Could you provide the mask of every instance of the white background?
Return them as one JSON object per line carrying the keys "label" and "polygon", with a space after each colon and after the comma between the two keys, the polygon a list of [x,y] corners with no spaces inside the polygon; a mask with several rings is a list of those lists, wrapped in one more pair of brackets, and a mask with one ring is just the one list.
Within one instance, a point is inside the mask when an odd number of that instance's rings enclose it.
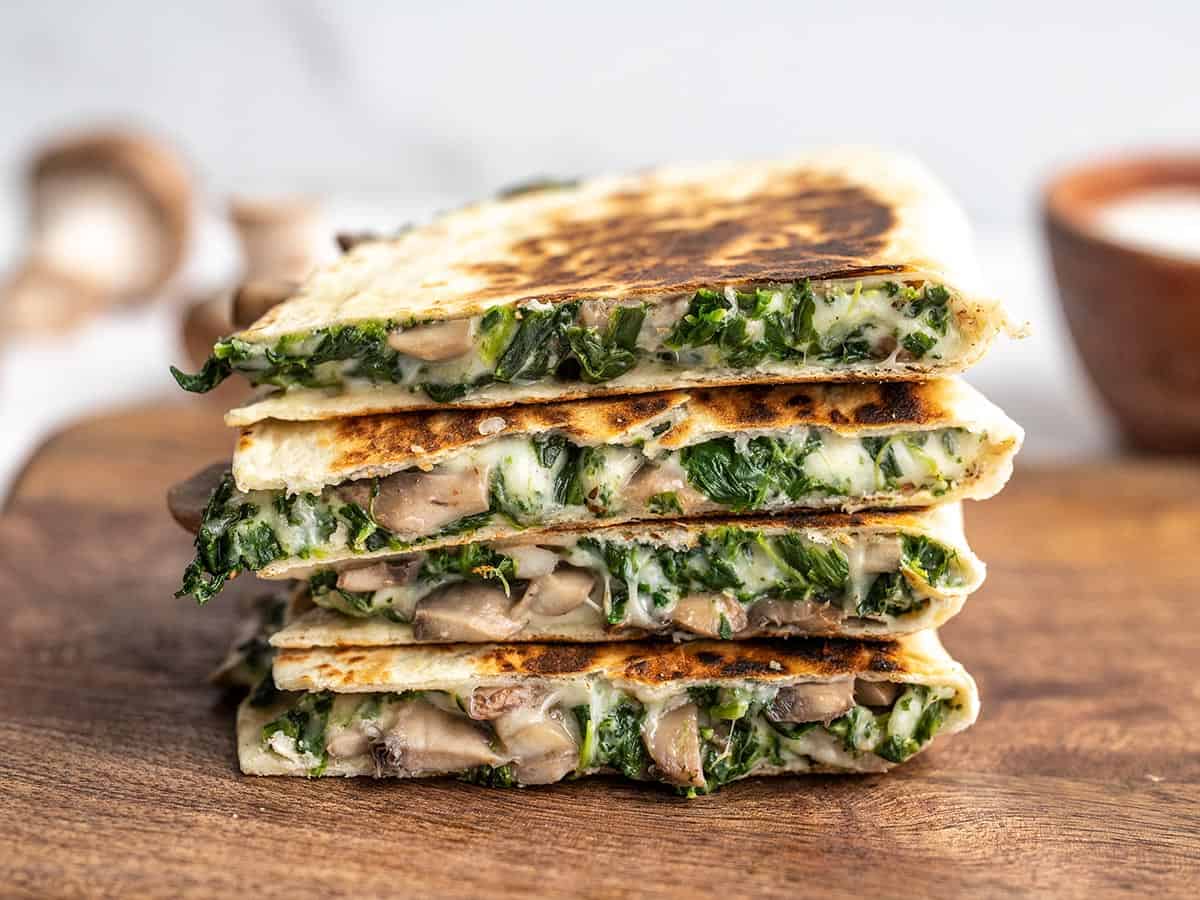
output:
{"label": "white background", "polygon": [[[1038,188],[1055,169],[1078,159],[1125,148],[1200,147],[1200,3],[961,3],[875,2],[438,4],[345,2],[6,3],[0,15],[0,260],[15,260],[24,214],[19,190],[21,169],[34,143],[58,130],[92,122],[133,122],[168,137],[188,156],[208,196],[200,242],[185,281],[219,280],[237,264],[216,212],[228,192],[319,194],[336,224],[399,223],[492,191],[534,173],[571,175],[630,168],[665,160],[778,156],[817,143],[877,143],[917,153],[947,181],[974,220],[985,268],[1014,311],[1035,323],[1035,338],[999,347],[971,379],[1027,426],[1029,458],[1097,452],[1106,443],[1057,315],[1037,223]],[[176,358],[174,310],[159,308],[95,324],[63,342],[9,345],[0,361],[0,486],[37,433],[69,414],[170,390],[164,366]]]}

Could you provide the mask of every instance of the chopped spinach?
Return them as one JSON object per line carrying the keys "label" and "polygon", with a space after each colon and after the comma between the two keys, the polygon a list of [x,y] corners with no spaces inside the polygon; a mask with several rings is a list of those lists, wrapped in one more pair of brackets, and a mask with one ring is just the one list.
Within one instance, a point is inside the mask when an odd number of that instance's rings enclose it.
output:
{"label": "chopped spinach", "polygon": [[233,474],[227,473],[216,488],[207,505],[195,539],[196,556],[186,568],[177,597],[192,595],[201,606],[218,593],[227,580],[246,570],[257,570],[283,556],[284,552],[270,526],[254,519],[259,509],[251,503],[232,503],[234,488]]}
{"label": "chopped spinach", "polygon": [[495,788],[509,788],[518,786],[517,777],[511,765],[504,765],[494,767],[487,765],[481,765],[464,771],[458,776],[458,780],[477,785]]}
{"label": "chopped spinach", "polygon": [[902,541],[901,565],[904,570],[913,573],[931,586],[937,586],[948,581],[952,574],[951,568],[957,557],[956,553],[947,547],[923,535],[904,535]]}
{"label": "chopped spinach", "polygon": [[668,491],[652,495],[648,501],[648,507],[651,513],[658,515],[683,515],[683,509],[676,492]]}
{"label": "chopped spinach", "polygon": [[324,771],[329,760],[325,746],[325,737],[329,714],[333,704],[333,694],[329,692],[305,693],[295,705],[262,728],[263,741],[268,742],[277,732],[293,739],[297,753],[310,755],[317,761],[308,771],[309,776],[320,776]]}
{"label": "chopped spinach", "polygon": [[615,768],[628,778],[635,779],[645,778],[650,762],[649,756],[642,739],[641,728],[645,713],[643,707],[629,700],[623,700],[611,709],[596,727],[596,746],[593,764]]}
{"label": "chopped spinach", "polygon": [[499,382],[531,381],[545,376],[556,368],[566,353],[564,330],[574,321],[578,311],[578,303],[567,303],[544,308],[522,307],[515,333],[496,363],[494,378]]}

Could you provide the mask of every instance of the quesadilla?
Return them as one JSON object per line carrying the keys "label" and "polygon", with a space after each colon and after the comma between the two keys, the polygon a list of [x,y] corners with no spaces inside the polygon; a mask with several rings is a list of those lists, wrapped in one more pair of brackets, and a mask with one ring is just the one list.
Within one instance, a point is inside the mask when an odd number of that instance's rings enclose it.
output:
{"label": "quesadilla", "polygon": [[307,600],[321,608],[302,615],[270,640],[274,647],[292,648],[501,641],[576,641],[627,640],[661,633],[679,639],[706,638],[737,639],[802,635],[885,637],[938,626],[955,614],[984,578],[984,566],[965,544],[958,504],[925,511],[646,523],[525,535],[513,541],[478,543],[415,552],[370,563],[317,569],[309,576]]}
{"label": "quesadilla", "polygon": [[315,272],[292,297],[270,310],[252,327],[219,341],[201,372],[192,376],[173,370],[182,388],[203,393],[235,372],[264,389],[265,395],[227,415],[229,425],[244,425],[267,418],[307,420],[445,405],[491,407],[604,394],[626,394],[682,387],[805,381],[921,378],[959,371],[978,360],[997,331],[1009,326],[1000,305],[980,293],[964,217],[939,184],[920,166],[905,158],[863,151],[839,151],[784,162],[680,167],[532,192],[469,207],[387,240],[359,242],[336,262]]}
{"label": "quesadilla", "polygon": [[278,651],[274,665],[275,692],[262,690],[242,704],[238,716],[239,761],[243,773],[262,775],[425,777],[449,774],[490,786],[533,785],[602,772],[665,783],[688,793],[708,792],[749,775],[819,772],[884,772],[927,746],[936,735],[961,731],[975,720],[979,706],[975,682],[947,654],[932,631],[880,643],[812,639],[789,642],[748,642],[454,645]]}
{"label": "quesadilla", "polygon": [[223,477],[199,519],[196,558],[186,571],[181,592],[205,601],[241,570],[279,579],[300,567],[396,554],[415,547],[432,548],[513,537],[527,530],[712,514],[776,513],[790,510],[917,506],[990,496],[1004,485],[1023,435],[1019,427],[965,383],[951,379],[922,383],[803,385],[687,391],[492,411],[464,410],[433,415],[401,414],[310,423],[264,422],[243,431],[230,474]]}

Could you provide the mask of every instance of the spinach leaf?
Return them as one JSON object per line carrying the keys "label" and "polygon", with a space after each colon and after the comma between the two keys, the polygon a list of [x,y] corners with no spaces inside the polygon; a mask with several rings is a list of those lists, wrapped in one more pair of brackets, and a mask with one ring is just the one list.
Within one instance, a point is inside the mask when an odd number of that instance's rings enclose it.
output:
{"label": "spinach leaf", "polygon": [[907,580],[900,572],[882,573],[876,578],[866,596],[859,601],[856,612],[862,617],[898,616],[912,611],[916,603]]}
{"label": "spinach leaf", "polygon": [[948,326],[950,293],[943,285],[927,284],[919,297],[911,298],[904,310],[905,315],[911,318],[919,318],[939,335],[946,335]]}
{"label": "spinach leaf", "polygon": [[641,728],[645,713],[643,707],[623,698],[601,721],[596,730],[596,745],[595,764],[614,768],[630,779],[645,779],[650,761],[641,736]]}
{"label": "spinach leaf", "polygon": [[795,479],[796,467],[779,441],[766,437],[758,437],[748,442],[744,450],[739,450],[733,438],[719,438],[684,448],[680,454],[680,461],[687,474],[690,484],[714,502],[729,507],[736,513],[761,507],[773,489],[782,489]]}
{"label": "spinach leaf", "polygon": [[936,343],[936,338],[922,331],[915,331],[906,335],[902,342],[903,347],[912,355],[914,359],[921,359]]}
{"label": "spinach leaf", "polygon": [[472,784],[495,788],[509,788],[518,786],[516,775],[511,765],[506,764],[498,767],[483,765],[468,769],[458,775],[458,780]]}
{"label": "spinach leaf", "polygon": [[691,298],[687,312],[675,325],[664,341],[665,346],[672,349],[681,349],[685,347],[701,347],[713,342],[719,335],[733,310],[733,304],[725,297],[723,292],[709,289],[700,289]]}
{"label": "spinach leaf", "polygon": [[749,774],[764,755],[766,749],[759,737],[754,721],[755,717],[747,715],[732,722],[727,739],[705,740],[702,749],[702,760],[706,784],[701,792],[709,793],[730,782]]}
{"label": "spinach leaf", "polygon": [[902,540],[901,569],[914,573],[928,584],[935,587],[947,581],[951,572],[951,567],[957,557],[953,550],[922,535],[904,535]]}
{"label": "spinach leaf", "polygon": [[515,560],[483,543],[472,543],[455,547],[437,548],[427,551],[417,576],[420,581],[431,583],[440,583],[458,578],[480,581],[499,580],[507,589],[508,583],[518,577]]}
{"label": "spinach leaf", "polygon": [[179,386],[186,391],[194,393],[205,393],[213,389],[232,374],[232,366],[228,359],[210,356],[205,362],[199,372],[193,375],[186,373],[174,366],[170,366],[170,372]]}
{"label": "spinach leaf", "polygon": [[484,315],[480,322],[481,341],[478,348],[481,360],[489,366],[494,366],[507,346],[517,326],[516,312],[514,306],[498,306],[491,309]]}
{"label": "spinach leaf", "polygon": [[521,309],[516,332],[497,362],[494,374],[495,379],[500,382],[531,381],[545,376],[559,364],[565,354],[564,330],[574,321],[578,311],[578,303],[567,303],[544,308],[525,307]]}
{"label": "spinach leaf", "polygon": [[845,554],[835,546],[824,547],[805,541],[799,534],[785,532],[770,539],[770,546],[792,571],[798,573],[809,588],[806,599],[815,594],[817,599],[830,599],[844,595],[849,577],[849,562]]}
{"label": "spinach leaf", "polygon": [[867,749],[879,736],[880,728],[875,716],[867,707],[855,706],[843,716],[828,724],[825,728],[833,735],[841,738],[845,749],[856,752]]}
{"label": "spinach leaf", "polygon": [[666,491],[651,496],[647,503],[649,511],[656,515],[683,515],[683,509],[676,492],[672,491]]}
{"label": "spinach leaf", "polygon": [[821,360],[843,365],[851,365],[872,358],[871,344],[867,338],[865,327],[860,325],[840,338],[829,337],[822,343],[820,356]]}
{"label": "spinach leaf", "polygon": [[372,615],[376,612],[373,601],[374,597],[374,591],[356,592],[343,590],[337,587],[338,573],[330,569],[320,571],[310,576],[309,581],[310,590],[315,597],[331,593],[335,593],[340,596],[349,610],[356,614],[364,616]]}
{"label": "spinach leaf", "polygon": [[231,502],[235,491],[232,473],[227,473],[214,491],[207,505],[195,539],[196,556],[184,571],[181,587],[176,597],[191,595],[202,605],[219,593],[227,580],[245,570],[254,571],[283,556],[284,552],[273,530],[264,522],[254,521],[259,509],[252,504]]}
{"label": "spinach leaf", "polygon": [[451,403],[464,398],[478,383],[458,383],[444,384],[433,382],[423,382],[419,386],[434,403]]}
{"label": "spinach leaf", "polygon": [[262,738],[265,743],[279,732],[293,739],[298,753],[312,755],[318,762],[307,771],[310,776],[320,776],[324,771],[329,760],[325,747],[325,738],[328,719],[334,698],[331,692],[306,693],[291,709],[263,727]]}
{"label": "spinach leaf", "polygon": [[590,384],[610,380],[632,369],[637,362],[636,343],[645,315],[645,304],[638,306],[618,306],[611,315],[606,331],[602,336],[595,328],[571,327],[566,329],[565,336],[573,355],[579,364],[581,377]]}

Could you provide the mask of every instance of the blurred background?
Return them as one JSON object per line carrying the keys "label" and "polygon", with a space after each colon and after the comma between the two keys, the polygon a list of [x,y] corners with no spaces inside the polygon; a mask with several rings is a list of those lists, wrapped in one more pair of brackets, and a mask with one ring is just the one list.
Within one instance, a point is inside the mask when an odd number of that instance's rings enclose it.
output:
{"label": "blurred background", "polygon": [[[682,159],[775,157],[817,144],[870,142],[915,153],[946,181],[972,217],[984,271],[1015,316],[1035,326],[1027,341],[1002,341],[970,378],[1030,432],[1024,461],[1095,456],[1113,447],[1113,431],[1082,373],[1057,305],[1038,216],[1041,186],[1064,166],[1113,151],[1199,147],[1200,4],[1010,2],[1003,4],[610,2],[600,9],[571,4],[526,4],[319,2],[165,4],[127,1],[87,5],[63,2],[9,5],[0,15],[0,251],[11,308],[24,310],[0,338],[0,494],[37,442],[76,416],[178,394],[166,367],[188,363],[180,324],[189,308],[197,335],[223,307],[230,286],[247,273],[286,274],[334,252],[333,231],[397,227],[534,175],[577,176]],[[64,258],[96,271],[47,274],[43,258]],[[55,143],[94,127],[109,130],[99,145]],[[114,270],[106,237],[123,232],[125,267]],[[84,213],[67,209],[83,194]]]}

